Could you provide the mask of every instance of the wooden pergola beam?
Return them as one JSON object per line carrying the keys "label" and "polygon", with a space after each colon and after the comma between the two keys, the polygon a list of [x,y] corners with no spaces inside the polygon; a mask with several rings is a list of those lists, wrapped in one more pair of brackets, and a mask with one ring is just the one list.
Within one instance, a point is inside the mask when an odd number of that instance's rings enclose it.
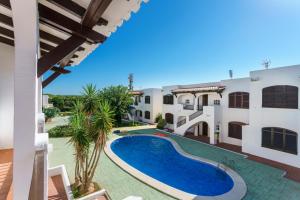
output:
{"label": "wooden pergola beam", "polygon": [[11,27],[13,27],[13,22],[12,18],[7,16],[0,13],[0,22],[2,22],[2,23],[7,25]]}
{"label": "wooden pergola beam", "polygon": [[83,24],[81,24],[57,12],[41,4],[38,5],[38,6],[40,18],[40,21],[44,23],[66,32],[72,35],[76,35],[79,37],[81,37],[94,43],[101,43],[105,41],[106,38],[107,37],[93,30],[89,27],[83,26]]}
{"label": "wooden pergola beam", "polygon": [[65,69],[61,67],[55,67],[55,66],[51,68],[52,71],[61,73],[62,74],[67,74],[71,72],[70,70]]}
{"label": "wooden pergola beam", "polygon": [[2,5],[2,6],[7,8],[10,9],[11,9],[10,0],[0,0],[0,5]]}
{"label": "wooden pergola beam", "polygon": [[[89,6],[84,15],[81,23],[82,27],[87,27],[91,29],[95,26],[100,19],[103,14],[111,2],[113,0],[92,0],[89,5]],[[47,86],[49,84],[60,75],[60,74],[56,72],[49,76],[43,83],[43,88]],[[65,66],[70,64],[70,58],[74,53],[75,51],[69,55],[70,56],[64,58],[61,62],[60,64],[62,68]]]}
{"label": "wooden pergola beam", "polygon": [[[52,3],[65,10],[72,12],[73,14],[79,16],[77,17],[83,18],[85,13],[86,13],[86,9],[73,1],[69,0],[46,0]],[[97,25],[101,26],[102,25],[106,26],[108,23],[108,21],[102,17],[98,20]]]}
{"label": "wooden pergola beam", "polygon": [[41,38],[56,44],[59,44],[63,42],[64,40],[60,38],[49,33],[42,30],[39,31],[40,35]]}
{"label": "wooden pergola beam", "polygon": [[12,46],[14,46],[14,41],[4,37],[0,36],[0,43],[2,43]]}
{"label": "wooden pergola beam", "polygon": [[82,22],[83,25],[91,28],[95,26],[101,17],[112,1],[113,0],[91,0],[90,4],[83,17]]}
{"label": "wooden pergola beam", "polygon": [[56,72],[54,72],[54,73],[47,78],[47,79],[42,82],[42,87],[45,88],[47,86],[61,74],[62,73]]}
{"label": "wooden pergola beam", "polygon": [[11,30],[4,28],[0,26],[0,34],[4,35],[11,38],[14,38],[14,32]]}
{"label": "wooden pergola beam", "polygon": [[58,63],[73,52],[77,50],[77,49],[81,44],[85,42],[85,40],[84,38],[73,35],[68,39],[63,42],[47,54],[39,59],[38,62],[38,77],[39,77],[45,73],[47,71],[53,66]]}

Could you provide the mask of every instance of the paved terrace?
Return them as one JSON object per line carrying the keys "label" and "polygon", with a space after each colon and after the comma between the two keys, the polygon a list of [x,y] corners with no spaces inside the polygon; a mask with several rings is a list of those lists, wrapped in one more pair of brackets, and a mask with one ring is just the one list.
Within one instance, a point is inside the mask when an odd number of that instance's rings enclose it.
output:
{"label": "paved terrace", "polygon": [[[184,151],[193,155],[224,163],[229,166],[242,176],[246,183],[248,188],[247,194],[244,199],[249,200],[286,200],[299,200],[300,194],[300,183],[298,183],[283,177],[284,171],[247,159],[243,155],[229,151],[203,143],[186,138],[174,135],[169,136],[178,143]],[[116,165],[103,153],[95,176],[95,180],[100,183],[102,187],[106,189],[113,200],[119,200],[131,195],[141,196],[145,199],[167,200],[173,198],[168,196],[141,182],[128,174]],[[53,151],[49,157],[51,167],[62,164],[65,164],[72,182],[74,176],[74,168],[73,151],[71,145],[66,145],[68,138],[56,138],[49,141],[53,144]],[[154,129],[145,129],[143,130],[139,130],[129,131],[128,134],[151,134],[159,132]],[[112,135],[112,137],[119,137],[116,135]]]}

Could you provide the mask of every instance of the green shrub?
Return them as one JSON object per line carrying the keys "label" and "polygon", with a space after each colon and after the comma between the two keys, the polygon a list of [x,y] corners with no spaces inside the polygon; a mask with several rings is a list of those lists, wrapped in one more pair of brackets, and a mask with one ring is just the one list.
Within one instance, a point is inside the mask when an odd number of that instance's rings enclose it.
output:
{"label": "green shrub", "polygon": [[158,121],[157,128],[159,129],[163,129],[165,127],[167,123],[166,123],[165,119],[161,119]]}
{"label": "green shrub", "polygon": [[63,125],[61,126],[57,126],[53,128],[48,131],[49,137],[55,138],[60,137],[67,137],[71,136],[71,129],[70,131],[71,127],[68,125]]}
{"label": "green shrub", "polygon": [[54,107],[50,108],[45,108],[44,107],[43,112],[45,115],[46,121],[52,118],[53,118],[59,114],[60,110],[58,108]]}
{"label": "green shrub", "polygon": [[162,119],[163,119],[161,112],[160,114],[159,112],[155,118],[155,123],[157,123]]}

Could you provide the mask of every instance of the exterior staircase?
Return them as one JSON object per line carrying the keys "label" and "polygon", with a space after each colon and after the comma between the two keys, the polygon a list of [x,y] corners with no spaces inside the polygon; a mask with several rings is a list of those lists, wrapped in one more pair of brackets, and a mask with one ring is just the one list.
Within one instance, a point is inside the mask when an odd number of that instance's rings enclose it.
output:
{"label": "exterior staircase", "polygon": [[185,135],[184,134],[186,131],[188,129],[194,124],[202,120],[198,119],[202,116],[203,112],[203,110],[198,110],[200,111],[197,111],[181,120],[177,122],[177,127],[175,128],[175,132],[181,135]]}

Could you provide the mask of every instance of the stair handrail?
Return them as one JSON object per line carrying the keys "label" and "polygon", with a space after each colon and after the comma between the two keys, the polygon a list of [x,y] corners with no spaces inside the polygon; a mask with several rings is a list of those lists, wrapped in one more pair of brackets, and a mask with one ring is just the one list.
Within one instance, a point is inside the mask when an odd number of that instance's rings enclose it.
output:
{"label": "stair handrail", "polygon": [[194,119],[203,114],[203,110],[199,110],[194,113],[190,115],[189,116],[189,121],[193,120]]}

